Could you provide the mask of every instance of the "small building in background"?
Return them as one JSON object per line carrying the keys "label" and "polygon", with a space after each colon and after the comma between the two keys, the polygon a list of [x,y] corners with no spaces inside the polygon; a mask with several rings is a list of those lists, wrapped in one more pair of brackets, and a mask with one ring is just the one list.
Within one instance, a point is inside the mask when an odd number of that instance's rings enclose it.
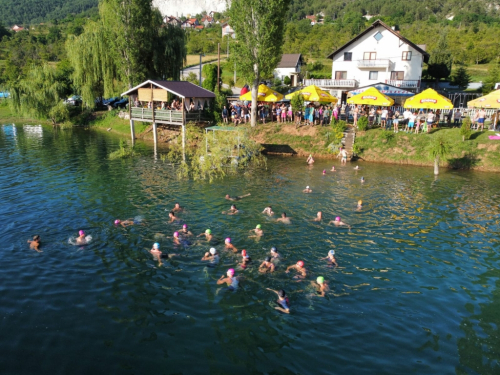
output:
{"label": "small building in background", "polygon": [[297,86],[300,78],[301,68],[304,64],[304,62],[301,54],[283,54],[280,62],[277,67],[274,71],[274,77],[283,80],[286,76],[290,77],[291,81],[291,86]]}
{"label": "small building in background", "polygon": [[181,26],[182,22],[180,19],[174,16],[166,16],[163,18],[163,22],[166,24],[170,24],[176,26]]}
{"label": "small building in background", "polygon": [[234,40],[235,36],[235,32],[229,24],[230,23],[224,22],[222,25],[222,37],[227,36],[229,36],[233,38]]}
{"label": "small building in background", "polygon": [[16,25],[15,25],[10,29],[15,32],[23,31],[24,29],[24,27]]}
{"label": "small building in background", "polygon": [[214,18],[210,16],[206,15],[201,18],[201,24],[206,28],[211,27],[214,22]]}

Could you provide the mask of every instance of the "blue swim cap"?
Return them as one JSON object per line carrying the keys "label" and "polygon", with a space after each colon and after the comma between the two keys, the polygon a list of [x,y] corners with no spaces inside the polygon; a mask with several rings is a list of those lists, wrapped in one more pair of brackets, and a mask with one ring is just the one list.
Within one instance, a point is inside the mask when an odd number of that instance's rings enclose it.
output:
{"label": "blue swim cap", "polygon": [[158,243],[154,243],[153,246],[153,248],[158,249],[160,248],[160,244]]}
{"label": "blue swim cap", "polygon": [[330,250],[329,253],[329,255],[334,255],[335,253],[335,251],[334,250]]}

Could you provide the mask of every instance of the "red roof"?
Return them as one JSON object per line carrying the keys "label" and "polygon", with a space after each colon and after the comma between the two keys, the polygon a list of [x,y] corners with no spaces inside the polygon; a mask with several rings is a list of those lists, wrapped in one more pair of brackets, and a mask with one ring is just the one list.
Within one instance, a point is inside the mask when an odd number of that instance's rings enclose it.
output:
{"label": "red roof", "polygon": [[195,29],[204,29],[204,26],[202,25],[199,25],[195,26]]}
{"label": "red roof", "polygon": [[188,19],[187,22],[192,23],[190,24],[195,23],[197,22],[197,19],[195,18],[190,18],[192,19]]}
{"label": "red roof", "polygon": [[316,20],[316,16],[314,15],[307,15],[306,18],[307,19],[313,20],[314,21]]}

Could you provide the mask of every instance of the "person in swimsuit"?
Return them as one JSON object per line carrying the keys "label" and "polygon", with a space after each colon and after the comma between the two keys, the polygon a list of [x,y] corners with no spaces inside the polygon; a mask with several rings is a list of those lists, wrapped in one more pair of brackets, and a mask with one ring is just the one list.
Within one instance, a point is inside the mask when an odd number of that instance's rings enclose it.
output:
{"label": "person in swimsuit", "polygon": [[366,182],[365,181],[364,177],[361,177],[361,181],[360,179],[361,183],[362,183]]}
{"label": "person in swimsuit", "polygon": [[320,210],[317,214],[316,218],[313,219],[313,221],[318,222],[322,221],[322,213]]}
{"label": "person in swimsuit", "polygon": [[82,230],[80,230],[79,233],[79,235],[76,240],[77,245],[83,245],[87,243],[85,236],[85,232]]}
{"label": "person in swimsuit", "polygon": [[312,193],[312,188],[311,190],[309,186],[305,186],[307,187],[303,190],[303,193]]}
{"label": "person in swimsuit", "polygon": [[175,221],[179,221],[180,219],[177,217],[176,217],[174,212],[172,211],[170,211],[169,214],[169,223],[171,223]]}
{"label": "person in swimsuit", "polygon": [[276,247],[272,247],[270,250],[271,256],[273,260],[276,260],[280,258],[280,255]]}
{"label": "person in swimsuit", "polygon": [[331,172],[335,172],[336,170],[335,171],[335,166],[333,166],[332,165]]}
{"label": "person in swimsuit", "polygon": [[205,236],[206,240],[209,242],[213,240],[213,235],[210,233],[212,233],[210,229],[208,229],[203,233],[199,234],[197,237]]}
{"label": "person in swimsuit", "polygon": [[340,151],[342,157],[341,162],[341,163],[346,164],[347,162],[347,152],[343,147],[341,151],[341,153]]}
{"label": "person in swimsuit", "polygon": [[123,227],[127,227],[135,224],[134,220],[133,219],[123,220],[124,221],[117,219],[114,222],[115,225],[121,225]]}
{"label": "person in swimsuit", "polygon": [[219,263],[220,257],[216,249],[212,247],[213,248],[210,248],[209,252],[206,252],[204,256],[201,260],[204,261],[210,261],[210,263],[213,267],[214,266]]}
{"label": "person in swimsuit", "polygon": [[306,161],[306,162],[308,165],[312,165],[314,162],[314,157],[313,159],[312,154],[310,154]]}
{"label": "person in swimsuit", "polygon": [[289,314],[290,312],[290,304],[288,298],[286,297],[286,293],[283,289],[278,291],[268,288],[266,288],[266,289],[275,293],[278,295],[278,300],[276,301],[278,305],[275,309],[284,313]]}
{"label": "person in swimsuit", "polygon": [[159,243],[155,243],[154,242],[153,247],[150,251],[154,258],[158,260],[160,266],[163,264],[162,259],[167,259],[171,257],[178,256],[178,254],[174,254],[162,253],[160,250],[160,245]]}
{"label": "person in swimsuit", "polygon": [[173,241],[175,245],[181,245],[181,242],[179,236],[179,232],[174,232],[173,237]]}
{"label": "person in swimsuit", "polygon": [[258,224],[255,229],[250,230],[250,232],[254,232],[255,234],[255,236],[249,236],[252,237],[261,237],[264,233],[262,229],[261,230],[261,226],[262,225]]}
{"label": "person in swimsuit", "polygon": [[305,267],[304,266],[304,262],[302,261],[298,261],[296,264],[288,267],[287,268],[285,272],[288,273],[289,273],[291,269],[295,269],[296,270],[298,274],[293,277],[295,279],[305,279],[303,278],[307,277],[307,271]]}
{"label": "person in swimsuit", "polygon": [[326,260],[333,265],[338,266],[335,256],[335,252],[334,250],[330,250],[328,253],[327,257],[323,258],[320,259],[322,260]]}
{"label": "person in swimsuit", "polygon": [[249,193],[241,196],[232,197],[227,194],[226,193],[225,199],[232,201],[236,201],[241,199],[243,198],[252,195]]}
{"label": "person in swimsuit", "polygon": [[362,208],[362,200],[358,200],[357,206],[357,210],[361,210]]}
{"label": "person in swimsuit", "polygon": [[262,213],[264,214],[268,214],[266,215],[270,216],[274,215],[274,211],[273,213],[272,208],[271,206],[267,206]]}
{"label": "person in swimsuit", "polygon": [[184,210],[185,209],[178,204],[180,203],[175,203],[174,208],[173,207],[171,211],[174,212],[180,212]]}
{"label": "person in swimsuit", "polygon": [[362,169],[358,166],[357,166],[353,169],[358,170]]}
{"label": "person in swimsuit", "polygon": [[327,282],[325,282],[324,277],[320,276],[318,276],[315,283],[313,280],[311,283],[317,290],[317,295],[320,297],[325,297],[325,293],[329,291],[329,288]]}
{"label": "person in swimsuit", "polygon": [[350,226],[342,221],[340,217],[336,217],[335,220],[330,221],[329,224],[333,224],[332,223],[336,226],[347,226],[350,230]]}
{"label": "person in swimsuit", "polygon": [[231,208],[227,211],[223,211],[222,214],[233,215],[239,212],[239,210],[235,207],[237,206],[233,204],[232,206],[231,204]]}
{"label": "person in swimsuit", "polygon": [[41,239],[39,235],[35,235],[33,238],[33,240],[29,240],[27,241],[30,245],[30,249],[33,249],[38,252],[42,252],[44,251],[40,250],[41,243]]}
{"label": "person in swimsuit", "polygon": [[270,273],[274,272],[275,268],[275,266],[271,261],[271,257],[267,256],[265,259],[259,267],[259,272],[263,273],[270,272]]}
{"label": "person in swimsuit", "polygon": [[217,280],[217,285],[225,284],[225,282],[228,286],[228,289],[234,291],[238,288],[239,284],[239,277],[234,276],[235,272],[235,270],[231,268],[227,271],[226,275],[227,276],[223,275]]}
{"label": "person in swimsuit", "polygon": [[189,231],[188,228],[187,224],[183,224],[183,226],[180,232],[180,234],[184,237],[188,237],[193,236],[192,232]]}
{"label": "person in swimsuit", "polygon": [[246,250],[244,248],[241,253],[242,258],[242,262],[240,265],[241,268],[244,269],[250,264],[251,260],[250,256],[248,255]]}
{"label": "person in swimsuit", "polygon": [[239,252],[238,251],[238,250],[232,243],[231,245],[231,240],[229,237],[225,239],[225,247],[227,250],[231,250],[235,253]]}
{"label": "person in swimsuit", "polygon": [[281,218],[279,218],[278,217],[277,222],[281,222],[285,224],[290,224],[291,222],[289,216],[288,218],[285,212],[283,212]]}

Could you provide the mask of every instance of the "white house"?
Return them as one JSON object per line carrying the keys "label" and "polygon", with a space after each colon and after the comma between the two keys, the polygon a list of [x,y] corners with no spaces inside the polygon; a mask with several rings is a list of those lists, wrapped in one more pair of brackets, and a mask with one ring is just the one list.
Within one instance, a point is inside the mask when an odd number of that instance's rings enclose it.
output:
{"label": "white house", "polygon": [[231,36],[234,40],[235,36],[235,32],[233,28],[226,22],[225,21],[222,25],[222,37],[227,36]]}
{"label": "white house", "polygon": [[415,44],[403,37],[399,32],[392,29],[381,21],[377,20],[371,26],[328,56],[333,61],[332,68],[332,79],[322,80],[306,80],[305,85],[314,84],[330,91],[344,102],[348,92],[358,87],[372,85],[378,83],[383,83],[415,92],[420,90],[423,63],[429,61],[429,55],[425,50],[425,46]]}
{"label": "white house", "polygon": [[292,86],[296,86],[298,82],[298,76],[301,71],[301,66],[304,65],[304,62],[301,54],[283,54],[280,62],[277,67],[274,71],[274,77],[283,80],[285,76],[291,77],[292,82]]}

